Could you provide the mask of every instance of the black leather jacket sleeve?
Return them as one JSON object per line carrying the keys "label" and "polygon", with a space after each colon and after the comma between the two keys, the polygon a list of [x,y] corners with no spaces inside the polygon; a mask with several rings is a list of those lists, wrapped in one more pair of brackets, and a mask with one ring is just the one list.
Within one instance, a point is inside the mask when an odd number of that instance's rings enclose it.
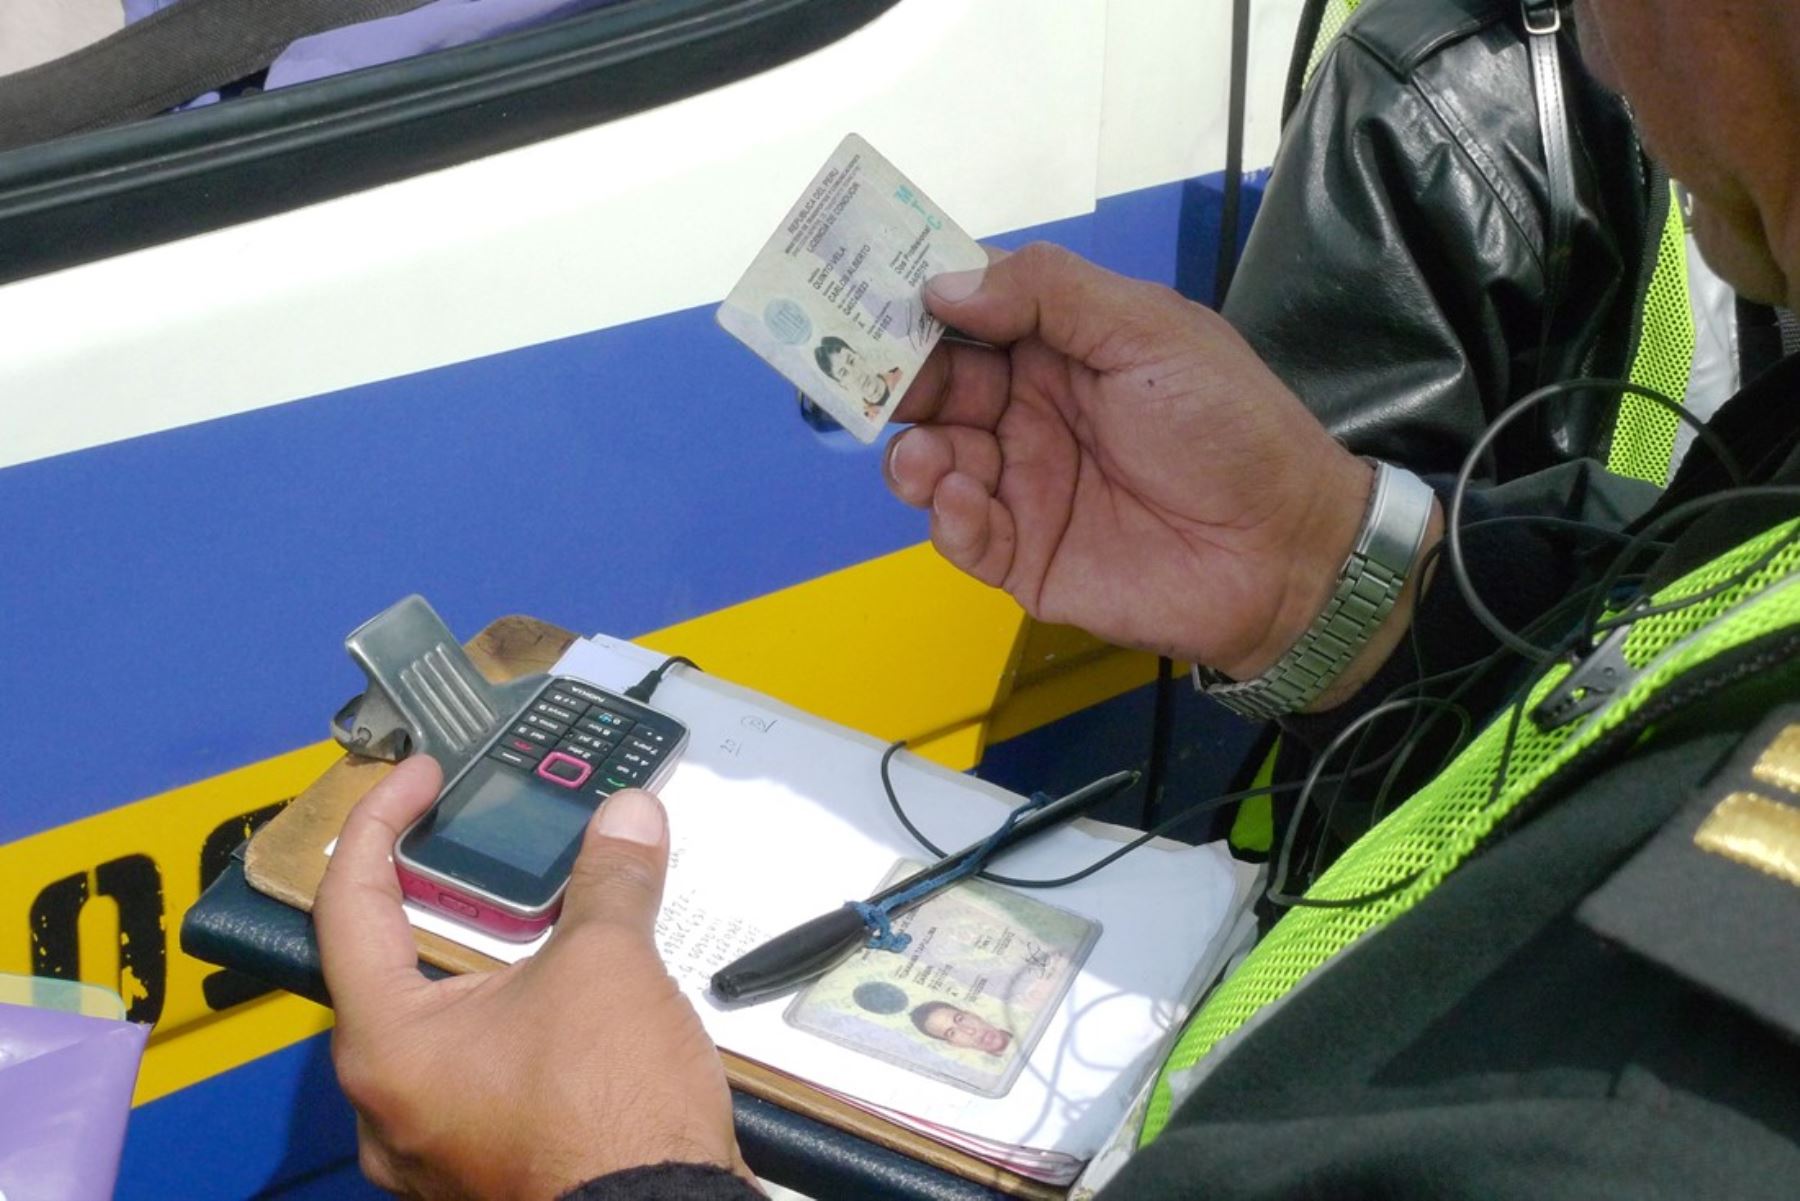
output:
{"label": "black leather jacket sleeve", "polygon": [[[1516,22],[1517,5],[1497,0],[1388,0],[1362,8],[1324,59],[1288,128],[1224,313],[1325,424],[1353,449],[1425,472],[1453,472],[1493,414],[1540,383],[1586,374],[1620,375],[1628,368],[1653,192],[1622,106],[1583,76],[1572,46],[1562,48],[1580,201],[1571,248],[1570,283],[1546,330],[1543,304],[1547,198],[1529,58]],[[1541,410],[1504,436],[1483,479],[1511,479],[1575,457],[1601,454],[1612,427],[1612,400],[1596,397]]]}
{"label": "black leather jacket sleeve", "polygon": [[761,1201],[763,1195],[744,1180],[723,1168],[707,1164],[668,1162],[661,1164],[623,1170],[593,1180],[563,1195],[558,1201]]}

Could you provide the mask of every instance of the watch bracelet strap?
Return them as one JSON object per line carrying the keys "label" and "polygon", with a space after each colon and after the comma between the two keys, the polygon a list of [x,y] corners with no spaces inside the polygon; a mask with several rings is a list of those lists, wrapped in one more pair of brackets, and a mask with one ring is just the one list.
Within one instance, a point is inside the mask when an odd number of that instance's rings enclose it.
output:
{"label": "watch bracelet strap", "polygon": [[1340,571],[1332,594],[1319,616],[1282,658],[1256,678],[1239,682],[1200,666],[1193,668],[1196,687],[1239,714],[1263,722],[1302,709],[1323,693],[1361,651],[1392,610],[1416,563],[1432,511],[1433,492],[1414,472],[1375,461],[1376,475],[1358,540]]}

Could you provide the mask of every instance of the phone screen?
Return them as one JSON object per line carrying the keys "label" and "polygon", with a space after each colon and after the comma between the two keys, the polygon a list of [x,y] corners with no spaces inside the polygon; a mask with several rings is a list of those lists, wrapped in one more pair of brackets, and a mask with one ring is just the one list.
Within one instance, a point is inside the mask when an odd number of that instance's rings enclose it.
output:
{"label": "phone screen", "polygon": [[416,862],[481,890],[526,905],[544,904],[553,897],[577,855],[584,828],[597,806],[599,798],[540,782],[498,763],[483,760],[470,769],[430,815],[407,835],[403,852]]}
{"label": "phone screen", "polygon": [[544,875],[574,840],[579,839],[592,809],[575,794],[551,795],[551,790],[520,779],[516,774],[488,768],[480,782],[440,816],[435,832],[438,837],[500,860],[533,875]]}
{"label": "phone screen", "polygon": [[686,730],[678,721],[636,702],[573,679],[551,679],[450,786],[431,810],[403,836],[400,845],[401,870],[422,879],[421,898],[435,885],[469,894],[508,913],[532,915],[554,903],[576,858],[587,822],[606,796],[622,788],[653,786],[686,744]]}

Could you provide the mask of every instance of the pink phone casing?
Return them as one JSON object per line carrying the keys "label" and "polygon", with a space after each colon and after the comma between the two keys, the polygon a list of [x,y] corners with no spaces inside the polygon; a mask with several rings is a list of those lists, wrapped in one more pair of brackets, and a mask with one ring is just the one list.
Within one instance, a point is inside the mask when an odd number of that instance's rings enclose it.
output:
{"label": "pink phone casing", "polygon": [[562,898],[558,897],[543,914],[527,918],[500,909],[484,899],[450,887],[439,881],[416,874],[396,859],[395,866],[402,891],[407,898],[507,941],[522,942],[535,938],[551,925],[560,913]]}

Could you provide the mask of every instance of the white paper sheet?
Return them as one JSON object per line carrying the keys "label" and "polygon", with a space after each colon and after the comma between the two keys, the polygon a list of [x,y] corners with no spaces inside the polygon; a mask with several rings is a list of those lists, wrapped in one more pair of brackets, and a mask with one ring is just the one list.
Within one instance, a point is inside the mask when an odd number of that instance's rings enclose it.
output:
{"label": "white paper sheet", "polygon": [[[1250,874],[1217,844],[1200,847],[1154,842],[1087,880],[1043,894],[1058,906],[1097,919],[1104,931],[1016,1083],[1003,1098],[984,1098],[825,1041],[783,1022],[784,999],[742,1009],[722,1009],[705,991],[710,972],[772,935],[873,890],[897,859],[921,852],[890,811],[877,774],[883,743],[712,677],[678,668],[670,672],[650,703],[689,725],[690,745],[661,793],[671,819],[672,863],[657,935],[660,949],[718,1045],[881,1110],[964,1132],[970,1139],[1054,1151],[1082,1160],[1094,1154],[1119,1123],[1137,1087],[1158,1061],[1161,1045],[1216,964],[1228,927],[1242,908]],[[891,766],[896,789],[913,821],[945,848],[964,846],[992,830],[1023,797],[902,752]],[[1034,840],[1005,858],[1007,875],[1057,876],[1082,867],[1133,835],[1119,828],[1085,820]],[[631,644],[600,637],[576,642],[554,671],[619,691],[631,685],[663,657]],[[409,910],[415,924],[509,962],[523,957],[541,943],[508,944],[423,910]],[[1096,757],[1095,776],[1114,766]]]}

